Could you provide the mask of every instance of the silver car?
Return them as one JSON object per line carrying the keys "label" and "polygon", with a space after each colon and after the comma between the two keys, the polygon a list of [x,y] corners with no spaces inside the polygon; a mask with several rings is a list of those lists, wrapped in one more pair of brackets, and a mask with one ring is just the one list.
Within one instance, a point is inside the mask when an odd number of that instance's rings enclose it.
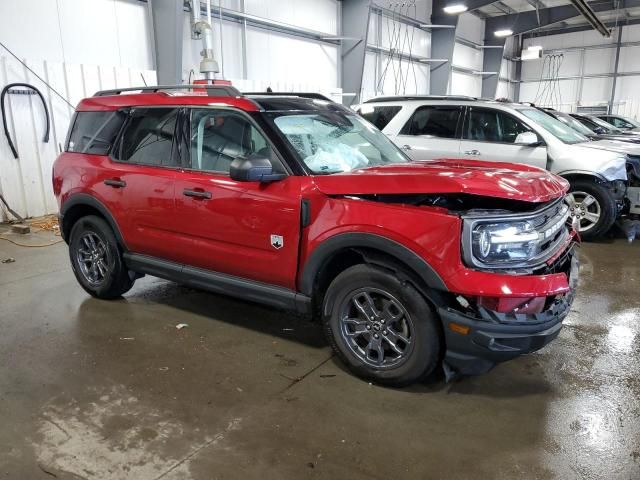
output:
{"label": "silver car", "polygon": [[356,111],[379,128],[408,154],[414,160],[457,158],[522,163],[543,168],[566,178],[572,184],[568,200],[571,204],[572,215],[580,221],[580,230],[583,238],[596,238],[606,233],[623,211],[635,208],[640,213],[640,203],[626,197],[637,198],[640,189],[629,192],[629,172],[639,177],[631,179],[640,187],[640,146],[604,140],[591,141],[585,136],[537,108],[521,104],[479,100],[469,97],[446,96],[442,97],[382,97],[370,100],[356,107]]}

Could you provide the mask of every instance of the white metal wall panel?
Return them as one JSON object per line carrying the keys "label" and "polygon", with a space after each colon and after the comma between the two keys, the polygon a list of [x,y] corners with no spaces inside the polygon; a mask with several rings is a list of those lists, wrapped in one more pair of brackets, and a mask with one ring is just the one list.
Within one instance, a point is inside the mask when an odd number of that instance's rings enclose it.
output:
{"label": "white metal wall panel", "polygon": [[514,99],[514,89],[513,85],[509,82],[503,81],[499,81],[496,94],[496,98],[503,98]]}
{"label": "white metal wall panel", "polygon": [[482,51],[472,47],[458,43],[456,43],[454,47],[453,58],[453,65],[478,71],[481,71],[483,66],[483,53]]}
{"label": "white metal wall panel", "polygon": [[640,41],[640,25],[631,25],[623,27],[622,42],[635,42]]}
{"label": "white metal wall panel", "polygon": [[[382,20],[381,38],[382,42],[381,45],[385,48],[390,48],[391,39],[396,38],[393,48],[408,54],[410,50],[414,55],[425,57],[429,57],[430,47],[430,34],[425,31],[397,21],[393,21],[389,18],[383,15]],[[369,30],[368,38],[375,38],[375,30]]]}
{"label": "white metal wall panel", "polygon": [[582,93],[580,100],[580,105],[587,105],[601,103],[608,103],[610,99],[613,78],[609,77],[600,77],[596,78],[586,78],[583,80]]}
{"label": "white metal wall panel", "polygon": [[470,13],[464,13],[459,16],[458,22],[458,26],[456,30],[456,35],[464,39],[477,44],[482,44],[484,39],[485,27],[485,22],[481,19]]}
{"label": "white metal wall panel", "polygon": [[610,73],[614,71],[615,63],[615,48],[604,48],[602,49],[593,49],[584,51],[584,75]]}
{"label": "white metal wall panel", "polygon": [[500,76],[502,78],[513,79],[515,69],[513,64],[514,62],[508,60],[503,58],[502,63],[501,61]]}
{"label": "white metal wall panel", "polygon": [[247,28],[247,53],[248,79],[255,80],[263,80],[271,82],[305,83],[321,86],[325,88],[334,88],[338,86],[338,47],[324,43],[296,38],[255,28]]}
{"label": "white metal wall panel", "polygon": [[617,79],[616,95],[615,102],[634,101],[636,102],[640,101],[640,75],[638,76],[624,76]]}
{"label": "white metal wall panel", "polygon": [[294,25],[301,27],[331,34],[337,34],[338,30],[337,20],[340,6],[338,0],[278,0],[277,2],[272,0],[245,0],[245,7],[246,13]]}
{"label": "white metal wall panel", "polygon": [[550,82],[525,82],[520,85],[520,101],[527,102],[535,102],[543,106],[549,106],[564,111],[571,111],[577,101],[578,85],[578,80],[560,80],[552,93]]}
{"label": "white metal wall panel", "polygon": [[531,38],[525,39],[524,44],[525,48],[530,45],[541,45],[545,49],[561,49],[566,48],[599,45],[606,43],[615,43],[617,35],[613,34],[610,39],[605,39],[597,31],[589,30],[589,31],[569,33]]}
{"label": "white metal wall panel", "polygon": [[[420,63],[404,61],[399,62],[396,58],[389,63],[386,74],[378,86],[377,95],[397,95],[426,94],[429,90],[429,67]],[[376,87],[376,80],[369,77],[366,84],[367,85]],[[368,91],[366,98],[370,98],[375,96],[375,91]],[[372,63],[370,58],[368,65]],[[402,70],[402,77],[399,75]]]}
{"label": "white metal wall panel", "polygon": [[[551,72],[555,71],[555,66],[549,59],[545,60],[544,58],[539,60],[524,61],[522,68],[522,76],[523,80],[539,80],[540,78],[542,69],[544,68],[544,77],[546,78],[550,72],[550,65],[552,65]],[[564,57],[561,59],[561,63],[558,75],[561,77],[572,76],[576,76],[580,75],[581,65],[581,52],[577,51],[570,51],[563,53]]]}
{"label": "white metal wall panel", "polygon": [[482,77],[478,75],[471,75],[453,71],[451,77],[450,94],[455,95],[467,95],[480,97],[482,88]]}
{"label": "white metal wall panel", "polygon": [[[640,46],[630,46],[621,48],[620,52],[619,71],[622,72],[640,72]],[[636,95],[640,96],[640,94]]]}
{"label": "white metal wall panel", "polygon": [[[43,143],[45,119],[41,102],[38,97],[23,95],[8,95],[6,100],[8,123],[12,139],[18,150],[19,158],[14,158],[5,139],[0,140],[0,190],[14,210],[26,217],[55,213],[57,209],[51,186],[51,168],[60,148],[64,143],[73,109],[15,59],[3,54],[0,58],[0,89],[9,83],[22,82],[33,84],[42,92],[49,110],[51,127],[49,143]],[[151,70],[135,70],[124,67],[111,67],[22,60],[34,71],[75,106],[79,100],[94,93],[101,88],[136,86],[141,84],[140,76],[141,72],[150,84],[156,84],[156,73]],[[2,219],[6,219],[6,212],[2,211]]]}
{"label": "white metal wall panel", "polygon": [[33,0],[29,1],[0,1],[0,27],[3,42],[19,56],[39,60],[75,63],[91,63],[118,64],[145,69],[153,68],[147,12],[146,4],[127,0]]}

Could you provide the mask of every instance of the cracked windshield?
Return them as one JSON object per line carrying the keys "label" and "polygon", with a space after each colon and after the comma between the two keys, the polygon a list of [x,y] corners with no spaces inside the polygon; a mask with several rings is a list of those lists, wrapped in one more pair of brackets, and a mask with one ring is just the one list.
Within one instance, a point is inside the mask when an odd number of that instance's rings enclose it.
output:
{"label": "cracked windshield", "polygon": [[411,161],[379,131],[367,122],[354,115],[348,115],[332,112],[333,113],[284,115],[276,118],[273,122],[284,135],[301,159],[312,172],[318,174],[327,174],[347,172],[357,169],[396,163],[403,163]]}

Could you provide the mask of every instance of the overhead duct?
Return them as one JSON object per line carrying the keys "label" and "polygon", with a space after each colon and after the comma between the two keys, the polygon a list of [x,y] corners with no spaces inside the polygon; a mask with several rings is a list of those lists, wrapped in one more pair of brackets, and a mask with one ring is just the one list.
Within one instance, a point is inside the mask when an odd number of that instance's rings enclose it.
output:
{"label": "overhead duct", "polygon": [[[200,53],[202,58],[199,69],[207,80],[213,80],[215,76],[219,71],[219,67],[217,62],[214,57],[213,32],[209,20],[201,18],[200,5],[199,0],[190,0],[191,14],[191,18],[192,38],[198,40],[202,40],[202,49]],[[207,11],[210,11],[209,0],[207,0]]]}
{"label": "overhead duct", "polygon": [[571,2],[577,10],[581,13],[591,26],[599,32],[605,37],[611,37],[611,32],[607,27],[597,16],[593,9],[589,6],[585,0],[571,0]]}

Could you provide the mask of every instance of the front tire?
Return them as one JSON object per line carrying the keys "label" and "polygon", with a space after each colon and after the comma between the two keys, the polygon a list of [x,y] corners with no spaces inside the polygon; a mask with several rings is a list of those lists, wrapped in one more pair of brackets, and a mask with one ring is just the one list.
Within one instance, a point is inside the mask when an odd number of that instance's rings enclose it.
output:
{"label": "front tire", "polygon": [[571,209],[570,214],[581,221],[579,230],[581,238],[585,240],[589,240],[599,238],[608,232],[615,222],[617,214],[617,209],[615,200],[609,189],[593,181],[579,179],[572,182],[570,191],[567,196],[567,200]]}
{"label": "front tire", "polygon": [[105,299],[112,299],[117,298],[131,289],[134,283],[132,276],[124,264],[116,238],[110,226],[100,217],[91,215],[79,219],[72,228],[69,241],[69,251],[72,268],[77,280],[84,290],[94,297]]}
{"label": "front tire", "polygon": [[340,273],[330,285],[325,296],[322,309],[324,330],[328,340],[335,352],[351,371],[362,378],[386,385],[400,387],[425,379],[439,364],[442,345],[437,318],[424,298],[411,284],[402,281],[391,272],[367,265],[356,265]]}

